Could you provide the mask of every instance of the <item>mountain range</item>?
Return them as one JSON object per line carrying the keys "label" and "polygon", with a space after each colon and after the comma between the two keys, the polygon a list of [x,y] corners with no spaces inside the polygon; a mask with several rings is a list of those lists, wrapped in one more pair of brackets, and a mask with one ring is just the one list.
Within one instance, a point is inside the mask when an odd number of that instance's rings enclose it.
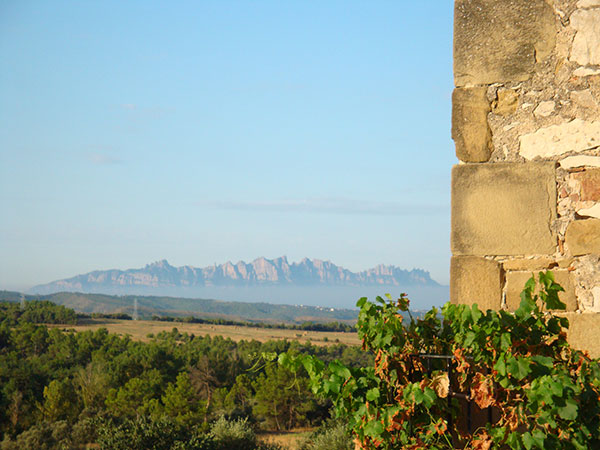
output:
{"label": "mountain range", "polygon": [[285,256],[274,259],[258,258],[250,263],[241,261],[235,264],[231,262],[200,268],[189,266],[174,267],[164,260],[148,264],[144,268],[121,270],[99,270],[33,287],[29,292],[39,294],[48,294],[56,292],[99,292],[124,294],[138,292],[142,289],[146,292],[163,289],[188,289],[211,287],[253,287],[257,286],[278,287],[303,287],[310,286],[333,287],[356,286],[437,287],[441,286],[431,278],[429,272],[419,269],[406,270],[390,265],[380,265],[364,271],[354,272],[327,261],[305,258],[298,262],[290,263]]}

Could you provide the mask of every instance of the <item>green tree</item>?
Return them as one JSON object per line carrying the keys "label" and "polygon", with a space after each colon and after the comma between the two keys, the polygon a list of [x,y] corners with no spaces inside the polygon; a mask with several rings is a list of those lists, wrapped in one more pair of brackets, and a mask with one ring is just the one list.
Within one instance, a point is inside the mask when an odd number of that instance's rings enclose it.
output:
{"label": "green tree", "polygon": [[254,397],[254,391],[251,379],[245,374],[237,376],[235,383],[227,395],[225,401],[229,410],[229,414],[234,417],[238,416],[246,417],[250,415],[251,413]]}
{"label": "green tree", "polygon": [[105,372],[104,365],[94,363],[90,362],[84,367],[79,368],[75,373],[74,382],[77,387],[78,392],[85,408],[89,410],[98,410],[103,407],[109,389],[108,378]]}
{"label": "green tree", "polygon": [[44,388],[43,392],[44,402],[42,406],[42,410],[45,418],[52,422],[67,419],[71,419],[77,415],[79,411],[77,400],[73,387],[69,380],[53,380]]}
{"label": "green tree", "polygon": [[306,423],[306,413],[315,406],[315,400],[308,387],[308,381],[305,376],[296,375],[284,367],[273,364],[268,364],[265,373],[260,375],[253,384],[256,393],[253,411],[256,416],[265,420],[268,426],[275,426],[278,430],[287,429]]}
{"label": "green tree", "polygon": [[152,369],[142,374],[142,376],[130,379],[126,384],[118,389],[110,389],[106,401],[106,405],[113,414],[131,417],[149,414],[155,411],[160,394],[163,381],[161,374],[157,369]]}
{"label": "green tree", "polygon": [[169,383],[162,398],[162,402],[164,406],[164,413],[180,424],[188,426],[202,422],[206,415],[206,410],[197,393],[192,387],[189,376],[187,372],[182,372],[177,376],[176,383]]}

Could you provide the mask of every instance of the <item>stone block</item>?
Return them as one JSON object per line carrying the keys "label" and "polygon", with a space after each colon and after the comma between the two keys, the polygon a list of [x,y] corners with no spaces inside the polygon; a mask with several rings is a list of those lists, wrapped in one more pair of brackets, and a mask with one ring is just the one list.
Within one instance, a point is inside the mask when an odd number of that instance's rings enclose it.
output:
{"label": "stone block", "polygon": [[600,156],[578,155],[568,157],[560,161],[561,167],[567,170],[586,166],[595,167],[600,167]]}
{"label": "stone block", "polygon": [[452,303],[459,304],[472,304],[477,303],[479,308],[484,311],[488,309],[499,310],[501,306],[502,292],[502,277],[500,266],[496,261],[474,256],[456,256],[451,258],[450,289],[450,299]]}
{"label": "stone block", "polygon": [[[506,305],[508,310],[513,311],[519,307],[521,300],[520,295],[526,283],[532,276],[532,271],[523,272],[506,272]],[[559,293],[560,300],[565,303],[567,307],[566,311],[573,311],[577,310],[577,301],[575,293],[575,288],[571,273],[567,270],[552,270],[555,277],[555,281],[561,285],[566,291]]]}
{"label": "stone block", "polygon": [[598,106],[598,104],[590,90],[591,89],[586,89],[579,91],[572,91],[570,94],[570,99],[576,104],[584,108],[594,108]]}
{"label": "stone block", "polygon": [[523,81],[528,79],[534,70],[536,62],[544,60],[553,50],[556,38],[555,14],[552,7],[545,0],[516,0],[508,1],[486,0],[456,0],[454,16],[454,77],[456,86],[477,85],[511,81]]}
{"label": "stone block", "polygon": [[557,261],[558,267],[563,268],[567,268],[572,267],[572,265],[574,260],[575,259],[571,257],[569,258],[560,259]]}
{"label": "stone block", "polygon": [[600,286],[596,286],[591,289],[591,294],[593,301],[593,305],[589,309],[595,312],[596,312],[600,313]]}
{"label": "stone block", "polygon": [[600,6],[600,0],[579,0],[577,4],[577,8],[584,8],[591,7]]}
{"label": "stone block", "polygon": [[579,173],[575,173],[572,175],[575,180],[579,182],[581,186],[580,197],[581,201],[600,201],[600,168],[591,168]]}
{"label": "stone block", "polygon": [[519,153],[527,159],[533,159],[537,157],[553,157],[569,152],[579,152],[591,149],[600,145],[600,121],[585,121],[581,119],[575,119],[569,122],[542,128],[533,133],[526,134],[520,137],[520,146]]}
{"label": "stone block", "polygon": [[576,69],[575,69],[573,73],[573,75],[577,76],[578,77],[585,77],[599,75],[600,73],[600,69],[596,69],[588,67],[580,67]]}
{"label": "stone block", "polygon": [[493,109],[494,114],[505,116],[512,114],[516,111],[519,102],[518,99],[518,94],[515,90],[511,89],[500,89],[497,94],[497,98],[494,104]]}
{"label": "stone block", "polygon": [[577,213],[579,216],[586,217],[600,218],[600,203],[595,203],[592,207],[586,208],[582,208],[577,210]]}
{"label": "stone block", "polygon": [[535,109],[533,112],[534,116],[539,118],[540,117],[547,117],[553,114],[556,106],[554,101],[542,101]]}
{"label": "stone block", "polygon": [[562,315],[568,318],[570,326],[567,332],[567,338],[570,344],[575,348],[579,350],[584,350],[589,352],[592,358],[600,358],[600,313],[567,313]]}
{"label": "stone block", "polygon": [[550,268],[555,262],[553,258],[548,256],[543,257],[527,258],[521,258],[504,261],[502,265],[505,271],[530,271],[546,269]]}
{"label": "stone block", "polygon": [[578,63],[583,66],[590,65],[600,65],[600,8],[586,10],[582,9],[574,11],[570,18],[570,24],[576,31],[571,49],[570,60]]}
{"label": "stone block", "polygon": [[451,134],[456,146],[456,155],[461,161],[470,162],[484,162],[489,160],[492,150],[492,137],[490,128],[487,121],[487,115],[490,110],[490,104],[486,97],[487,88],[483,87],[459,88],[454,90],[452,97],[452,129]]}
{"label": "stone block", "polygon": [[553,162],[523,163],[468,164],[453,166],[452,178],[451,248],[454,255],[505,255],[509,256],[530,255],[552,255],[556,248],[556,238],[550,227],[556,216],[556,192],[555,169]]}
{"label": "stone block", "polygon": [[565,243],[571,254],[575,256],[589,254],[600,254],[600,219],[594,219],[577,220],[570,223],[566,230]]}

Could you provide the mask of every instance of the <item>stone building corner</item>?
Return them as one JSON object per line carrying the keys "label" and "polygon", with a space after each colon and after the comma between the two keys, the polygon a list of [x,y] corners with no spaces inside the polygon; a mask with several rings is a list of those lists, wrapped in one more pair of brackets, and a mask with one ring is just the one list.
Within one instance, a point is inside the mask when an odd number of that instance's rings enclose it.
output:
{"label": "stone building corner", "polygon": [[551,269],[565,290],[560,296],[567,305],[571,342],[577,347],[589,350],[593,356],[600,356],[600,0],[455,0],[454,35],[454,74],[455,88],[452,98],[452,134],[459,163],[452,169],[451,302],[478,303],[481,308],[514,310],[518,305],[520,291],[528,278],[537,271]]}

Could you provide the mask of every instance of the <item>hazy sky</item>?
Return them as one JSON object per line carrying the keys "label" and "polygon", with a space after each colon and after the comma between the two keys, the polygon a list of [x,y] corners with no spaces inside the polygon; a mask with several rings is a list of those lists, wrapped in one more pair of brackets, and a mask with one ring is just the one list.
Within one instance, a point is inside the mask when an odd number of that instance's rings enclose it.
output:
{"label": "hazy sky", "polygon": [[448,283],[450,170],[455,160],[450,131],[452,76],[452,0],[280,1],[42,1],[0,0],[0,289],[19,289],[97,269],[138,267],[165,257],[173,265],[205,266],[214,263],[287,255],[291,262],[304,257],[326,259],[355,271],[381,263],[428,269],[437,281]]}

